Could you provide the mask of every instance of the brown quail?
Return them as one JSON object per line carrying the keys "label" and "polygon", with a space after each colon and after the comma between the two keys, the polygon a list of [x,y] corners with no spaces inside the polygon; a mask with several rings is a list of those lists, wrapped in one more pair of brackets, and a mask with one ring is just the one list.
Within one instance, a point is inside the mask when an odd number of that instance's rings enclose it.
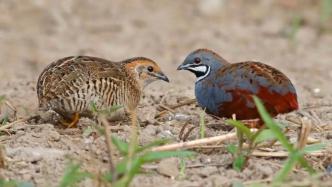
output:
{"label": "brown quail", "polygon": [[86,56],[72,56],[60,59],[52,63],[43,71],[39,77],[37,85],[37,91],[40,109],[43,111],[52,110],[58,113],[66,120],[71,122],[67,126],[75,126],[80,116],[92,117],[91,104],[94,103],[97,109],[103,109],[108,108],[114,105],[122,105],[127,112],[131,112],[135,111],[141,97],[143,88],[152,82],[159,79],[169,82],[167,77],[156,63],[150,59],[143,57],[138,57],[129,59],[119,62],[112,62],[101,58]]}

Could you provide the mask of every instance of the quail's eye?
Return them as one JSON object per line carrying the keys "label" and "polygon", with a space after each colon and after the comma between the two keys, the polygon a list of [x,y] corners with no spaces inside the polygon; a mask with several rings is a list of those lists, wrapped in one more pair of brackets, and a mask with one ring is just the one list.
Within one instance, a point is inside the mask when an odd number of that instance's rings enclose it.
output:
{"label": "quail's eye", "polygon": [[148,66],[147,69],[150,73],[151,72],[153,71],[153,67],[152,66]]}
{"label": "quail's eye", "polygon": [[198,57],[197,56],[194,60],[195,65],[196,64],[199,64],[201,61],[202,60]]}

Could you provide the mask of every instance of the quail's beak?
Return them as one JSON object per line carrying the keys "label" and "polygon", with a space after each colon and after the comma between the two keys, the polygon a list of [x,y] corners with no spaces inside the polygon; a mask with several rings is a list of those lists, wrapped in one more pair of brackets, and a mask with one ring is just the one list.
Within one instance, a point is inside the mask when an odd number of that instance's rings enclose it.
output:
{"label": "quail's beak", "polygon": [[177,70],[189,70],[187,69],[191,66],[187,64],[180,64],[182,65],[178,66]]}
{"label": "quail's beak", "polygon": [[156,77],[161,80],[168,82],[169,82],[169,80],[167,76],[163,73],[161,72],[157,73],[156,72],[155,77]]}

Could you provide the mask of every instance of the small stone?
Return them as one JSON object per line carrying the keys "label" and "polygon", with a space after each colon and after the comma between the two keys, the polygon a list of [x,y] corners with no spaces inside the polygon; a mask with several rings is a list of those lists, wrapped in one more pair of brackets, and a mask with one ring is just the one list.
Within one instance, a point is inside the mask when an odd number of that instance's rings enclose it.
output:
{"label": "small stone", "polygon": [[314,87],[313,92],[317,94],[318,92],[319,94],[321,90],[320,89],[320,88],[315,88]]}
{"label": "small stone", "polygon": [[101,155],[102,153],[103,152],[99,149],[96,149],[95,151],[96,155]]}
{"label": "small stone", "polygon": [[179,175],[178,163],[178,159],[176,158],[169,158],[161,161],[158,165],[158,166],[157,170],[160,174],[165,175],[169,177],[174,178]]}
{"label": "small stone", "polygon": [[27,157],[27,159],[29,162],[33,162],[34,163],[42,160],[43,158],[41,154],[42,153],[37,152],[33,152],[32,154],[31,152],[31,156]]}
{"label": "small stone", "polygon": [[140,120],[142,121],[140,122],[145,122],[149,124],[153,124],[155,121],[155,117],[157,113],[156,108],[157,107],[151,106],[147,106],[145,107],[141,110],[138,111],[138,115]]}
{"label": "small stone", "polygon": [[275,173],[274,172],[271,167],[269,167],[266,165],[260,165],[258,164],[257,163],[256,168],[262,175],[268,177],[266,176],[271,176]]}
{"label": "small stone", "polygon": [[60,134],[56,131],[51,131],[49,134],[49,140],[58,141],[60,140]]}
{"label": "small stone", "polygon": [[180,113],[176,113],[174,116],[174,119],[178,121],[188,121],[192,118],[188,115]]}
{"label": "small stone", "polygon": [[328,140],[332,139],[332,132],[331,134],[330,132],[326,134],[326,139],[330,139]]}
{"label": "small stone", "polygon": [[214,175],[208,178],[215,184],[222,186],[229,186],[231,185],[231,181],[230,178],[224,177],[226,176],[218,175]]}
{"label": "small stone", "polygon": [[200,157],[199,159],[201,163],[206,164],[212,163],[211,162],[211,158],[205,155],[202,155],[201,159]]}
{"label": "small stone", "polygon": [[206,0],[202,1],[199,1],[199,7],[198,7],[201,12],[202,13],[206,15],[214,15],[219,14],[223,7],[225,2],[225,0]]}
{"label": "small stone", "polygon": [[321,98],[323,97],[323,93],[322,93],[320,88],[314,88],[312,91],[314,97]]}
{"label": "small stone", "polygon": [[328,174],[332,174],[332,164],[329,164],[326,169],[326,171]]}
{"label": "small stone", "polygon": [[298,31],[295,37],[297,40],[298,41],[299,41],[305,44],[310,44],[314,42],[314,41],[318,39],[317,38],[318,34],[316,30],[310,27],[301,27]]}
{"label": "small stone", "polygon": [[163,130],[165,131],[161,131],[158,135],[159,137],[164,138],[170,138],[174,136],[170,130]]}
{"label": "small stone", "polygon": [[143,129],[142,134],[152,135],[156,135],[157,133],[157,128],[155,126],[151,125],[148,125]]}
{"label": "small stone", "polygon": [[279,19],[272,19],[267,21],[262,24],[261,29],[262,33],[269,35],[279,35],[281,32],[285,24]]}
{"label": "small stone", "polygon": [[201,167],[199,175],[203,177],[207,177],[213,174],[219,173],[218,172],[218,171],[217,167],[213,166],[207,166],[202,168]]}
{"label": "small stone", "polygon": [[39,133],[32,133],[31,136],[37,138],[41,138],[42,135]]}

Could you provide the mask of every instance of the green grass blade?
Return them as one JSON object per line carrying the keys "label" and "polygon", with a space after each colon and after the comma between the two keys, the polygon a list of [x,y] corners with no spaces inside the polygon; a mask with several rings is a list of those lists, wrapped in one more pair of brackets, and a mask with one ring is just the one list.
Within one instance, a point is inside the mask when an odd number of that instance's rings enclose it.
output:
{"label": "green grass blade", "polygon": [[301,15],[295,15],[292,19],[289,35],[288,34],[289,39],[294,40],[296,35],[298,32],[301,26],[302,21],[303,19]]}
{"label": "green grass blade", "polygon": [[237,181],[232,182],[232,187],[245,187],[245,186],[242,182],[235,180]]}
{"label": "green grass blade", "polygon": [[304,157],[303,154],[302,155],[298,160],[298,161],[302,167],[306,169],[310,174],[314,174],[315,172],[315,171],[307,161]]}
{"label": "green grass blade", "polygon": [[0,187],[34,187],[34,184],[30,182],[23,182],[12,180],[7,180],[9,181],[2,179],[0,179]]}
{"label": "green grass blade", "polygon": [[179,177],[180,179],[184,179],[186,175],[186,163],[184,158],[181,158],[180,162],[180,166]]}
{"label": "green grass blade", "polygon": [[17,187],[34,187],[34,184],[30,182],[21,182],[17,184]]}
{"label": "green grass blade", "polygon": [[257,134],[254,138],[254,140],[253,138],[254,143],[260,143],[266,141],[267,141],[275,139],[275,135],[273,131],[270,129],[265,129],[261,131],[256,133]]}
{"label": "green grass blade", "polygon": [[114,105],[108,108],[102,109],[98,109],[98,108],[95,102],[91,102],[90,105],[90,110],[94,113],[99,114],[110,115],[110,114],[115,112],[121,108],[122,108],[122,105]]}
{"label": "green grass blade", "polygon": [[244,155],[241,154],[240,156],[239,154],[238,158],[237,156],[233,162],[233,169],[239,172],[242,171],[242,170],[244,167],[246,159]]}
{"label": "green grass blade", "polygon": [[258,97],[254,96],[253,97],[253,98],[259,113],[265,124],[268,128],[272,130],[275,136],[279,141],[286,150],[287,148],[287,151],[292,152],[293,150],[294,149],[292,144],[290,144],[287,138],[282,131],[278,124],[274,122],[274,121],[268,113],[261,101]]}
{"label": "green grass blade", "polygon": [[316,144],[308,145],[304,147],[303,152],[305,153],[309,153],[321,150],[325,148],[326,146],[327,145],[322,143],[318,143]]}
{"label": "green grass blade", "polygon": [[238,147],[237,146],[233,144],[230,144],[226,146],[226,150],[233,155],[235,155],[238,149]]}
{"label": "green grass blade", "polygon": [[274,179],[273,183],[275,183],[279,184],[284,181],[289,174],[292,170],[293,168],[296,164],[298,160],[301,155],[297,150],[289,155],[289,157],[283,166],[283,167],[277,174]]}
{"label": "green grass blade", "polygon": [[183,158],[184,157],[192,157],[194,154],[194,152],[190,151],[162,151],[158,152],[149,152],[143,155],[142,158],[146,162],[150,162],[166,158],[175,157]]}
{"label": "green grass blade", "polygon": [[328,20],[332,15],[332,0],[321,0],[321,22],[323,23],[327,21],[328,21]]}
{"label": "green grass blade", "polygon": [[70,164],[67,168],[63,177],[60,183],[59,187],[68,187],[73,186],[78,183],[87,178],[91,176],[91,174],[87,172],[84,172],[80,171],[80,165],[78,164]]}
{"label": "green grass blade", "polygon": [[5,98],[5,96],[4,95],[0,95],[0,105],[4,102]]}
{"label": "green grass blade", "polygon": [[[122,163],[120,167],[118,166],[116,170],[117,173],[121,175],[122,174],[124,173],[123,177],[122,177],[113,184],[112,186],[117,187],[124,187],[129,186],[130,183],[136,174],[137,175],[140,171],[141,166],[145,163],[141,157],[136,157],[131,160],[131,162],[127,161],[129,160],[122,162]],[[127,165],[130,163],[131,163],[131,165]]]}
{"label": "green grass blade", "polygon": [[[194,152],[190,151],[161,151],[159,152],[148,152],[142,155],[138,155],[138,157],[135,157],[132,162],[137,164],[138,163],[146,163],[155,161],[166,158],[173,157],[180,157],[178,158],[190,157],[194,155]],[[124,158],[121,162],[118,163],[116,167],[116,172],[119,174],[124,174],[128,166],[126,165],[129,163],[128,158]],[[136,165],[134,164],[133,164],[134,166]]]}
{"label": "green grass blade", "polygon": [[127,166],[128,160],[129,159],[125,158],[123,159],[118,163],[117,164],[115,168],[115,172],[116,171],[118,175],[123,175],[121,174],[125,173]]}
{"label": "green grass blade", "polygon": [[98,113],[98,110],[95,102],[91,102],[90,105],[90,110],[94,113]]}
{"label": "green grass blade", "polygon": [[127,155],[128,153],[129,146],[128,143],[125,142],[121,140],[115,136],[110,137],[112,138],[112,142],[116,147],[119,152],[123,155]]}
{"label": "green grass blade", "polygon": [[247,138],[251,139],[253,133],[251,132],[249,128],[245,126],[242,122],[234,120],[226,120],[227,123],[235,127],[243,133]]}
{"label": "green grass blade", "polygon": [[139,147],[136,152],[141,152],[145,150],[149,149],[153,147],[162,145],[167,143],[168,142],[170,141],[166,139],[159,139],[161,140],[156,140],[146,145]]}

